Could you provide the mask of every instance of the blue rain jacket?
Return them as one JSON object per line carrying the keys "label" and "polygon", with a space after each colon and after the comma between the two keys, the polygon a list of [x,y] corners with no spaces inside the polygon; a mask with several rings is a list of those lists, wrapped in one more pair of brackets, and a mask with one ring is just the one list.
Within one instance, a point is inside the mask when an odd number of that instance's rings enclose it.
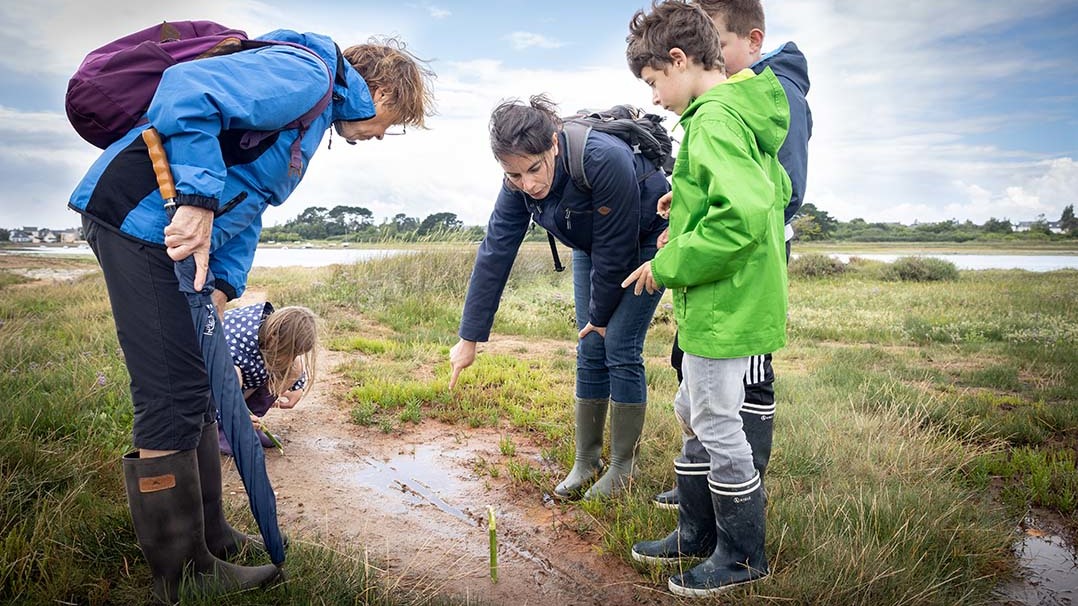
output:
{"label": "blue rain jacket", "polygon": [[[277,45],[178,64],[166,70],[147,113],[148,125],[139,125],[104,151],[73,192],[68,206],[108,228],[153,246],[164,247],[163,231],[168,221],[140,132],[151,125],[159,131],[170,163],[179,201],[218,209],[213,227],[210,267],[216,277],[215,286],[233,299],[243,293],[262,226],[260,218],[269,205],[281,205],[297,187],[326,130],[337,120],[364,120],[376,115],[367,83],[346,61],[338,74],[337,47],[328,36],[279,29],[260,38],[298,43],[316,52],[318,57],[303,49]],[[291,145],[300,134],[298,129],[280,130],[249,150],[239,144],[248,131],[277,131],[310,111],[326,93],[333,81],[333,97],[328,108],[312,122],[301,142],[303,164],[301,174],[289,174]]]}

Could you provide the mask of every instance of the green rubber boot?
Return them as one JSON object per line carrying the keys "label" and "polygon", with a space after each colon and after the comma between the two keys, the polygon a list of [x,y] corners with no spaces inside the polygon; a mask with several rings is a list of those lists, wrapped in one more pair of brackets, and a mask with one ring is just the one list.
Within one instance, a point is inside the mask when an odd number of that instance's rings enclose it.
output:
{"label": "green rubber boot", "polygon": [[570,499],[578,496],[586,483],[595,478],[602,471],[602,463],[600,457],[602,449],[602,441],[608,405],[607,398],[595,399],[577,398],[575,406],[576,426],[575,442],[576,446],[574,465],[569,474],[554,490],[554,497],[561,499]]}
{"label": "green rubber boot", "polygon": [[611,462],[605,474],[586,491],[584,498],[588,499],[614,496],[623,490],[630,482],[634,465],[636,450],[644,423],[646,403],[628,404],[611,401]]}

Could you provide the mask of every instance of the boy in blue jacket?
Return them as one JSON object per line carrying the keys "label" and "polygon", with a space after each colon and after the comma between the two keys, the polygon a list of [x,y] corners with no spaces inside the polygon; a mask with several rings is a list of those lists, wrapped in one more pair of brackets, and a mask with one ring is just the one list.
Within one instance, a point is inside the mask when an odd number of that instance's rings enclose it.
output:
{"label": "boy in blue jacket", "polygon": [[[262,215],[269,206],[282,204],[297,186],[325,131],[332,127],[349,142],[382,138],[391,125],[421,125],[431,110],[430,73],[396,41],[352,46],[341,53],[332,39],[317,34],[278,30],[261,37],[301,46],[275,45],[180,63],[166,69],[142,123],[106,149],[74,190],[68,206],[82,214],[85,236],[102,268],[120,343],[131,379],[134,451],[122,457],[128,498],[138,541],[152,571],[154,597],[173,604],[184,578],[202,591],[228,593],[268,583],[278,577],[276,566],[244,567],[221,559],[241,549],[248,539],[225,523],[221,506],[220,459],[214,409],[207,372],[187,302],[173,264],[193,256],[196,268],[193,287],[199,292],[212,274],[213,300],[218,308],[243,293],[259,237]],[[160,133],[177,190],[173,215],[167,213],[141,132],[152,126]],[[304,132],[290,126],[323,99],[332,85],[332,101]],[[251,146],[244,134],[260,131],[274,133]]]}

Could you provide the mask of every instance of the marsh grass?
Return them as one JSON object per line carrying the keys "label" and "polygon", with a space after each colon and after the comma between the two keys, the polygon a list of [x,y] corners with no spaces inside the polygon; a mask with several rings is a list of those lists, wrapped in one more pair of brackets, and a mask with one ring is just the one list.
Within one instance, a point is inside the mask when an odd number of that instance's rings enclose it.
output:
{"label": "marsh grass", "polygon": [[[132,415],[127,376],[113,328],[103,281],[98,273],[67,284],[37,283],[0,287],[0,390],[7,395],[0,409],[0,604],[103,604],[136,605],[150,603],[150,572],[135,540],[125,500],[120,457],[129,446]],[[446,604],[439,597],[403,587],[355,546],[334,546],[314,537],[293,538],[288,556],[289,583],[266,590],[229,596],[230,604]],[[256,529],[248,511],[235,508],[228,517],[250,533]],[[185,597],[183,604],[220,604],[220,598]],[[274,301],[298,302],[273,296]]]}
{"label": "marsh grass", "polygon": [[[1078,287],[1078,271],[1031,275],[1024,272],[959,272],[956,282],[895,280],[887,264],[855,259],[844,273],[791,281],[791,345],[776,357],[780,411],[776,418],[776,447],[768,476],[770,533],[767,546],[776,572],[766,581],[730,594],[731,603],[767,601],[844,604],[885,603],[940,604],[990,602],[992,588],[1012,567],[1010,548],[1015,511],[998,505],[991,499],[988,480],[1001,478],[1007,503],[1036,503],[1074,514],[1069,497],[1051,500],[1048,494],[1073,494],[1074,462],[1057,453],[1073,439],[1075,350],[1071,344],[1078,318],[1066,303]],[[425,281],[404,280],[414,291],[394,286],[413,301],[399,305],[370,293],[364,315],[387,327],[410,327],[387,340],[427,341],[442,348],[408,356],[376,355],[348,369],[360,380],[348,395],[360,406],[399,407],[401,389],[422,400],[423,413],[444,422],[510,428],[541,445],[547,465],[538,467],[504,452],[480,466],[488,476],[506,475],[520,489],[538,496],[548,492],[572,464],[571,400],[574,365],[568,356],[553,357],[541,346],[481,355],[453,393],[446,391],[448,346],[454,342],[464,289],[471,258],[471,252],[441,251],[425,256],[427,265],[443,267],[448,278],[436,285],[437,298],[425,292]],[[572,504],[578,532],[625,560],[633,541],[665,535],[677,523],[674,515],[651,507],[649,496],[673,483],[671,464],[681,440],[669,406],[677,384],[667,364],[674,327],[668,298],[661,303],[645,348],[651,402],[634,482],[625,499]],[[521,254],[503,298],[493,332],[528,339],[573,339],[571,280],[548,270],[545,250],[538,246]],[[661,584],[667,571],[640,568],[644,578]],[[413,379],[384,384],[375,377],[407,375],[411,363]],[[1027,444],[1037,456],[1022,456],[1014,448]],[[347,302],[339,299],[328,306],[343,309]]]}
{"label": "marsh grass", "polygon": [[[768,472],[768,553],[774,572],[767,580],[729,593],[723,603],[931,604],[988,603],[995,583],[1012,570],[1011,528],[1030,504],[1053,508],[1073,523],[1078,480],[1073,453],[1078,447],[1078,310],[1073,304],[1078,272],[960,272],[957,282],[900,282],[884,280],[885,264],[854,260],[842,275],[791,280],[790,344],[775,356],[779,410],[775,422],[776,445]],[[518,498],[542,498],[572,465],[573,361],[558,344],[573,342],[570,276],[551,272],[545,245],[526,245],[510,279],[493,332],[522,341],[510,350],[482,353],[452,393],[447,390],[449,346],[453,344],[475,248],[462,245],[321,270],[257,270],[251,284],[278,305],[305,304],[321,316],[323,342],[349,360],[334,371],[345,379],[340,395],[355,422],[393,434],[427,418],[469,427],[495,427],[501,436],[498,455],[472,463],[478,476],[508,477]],[[131,415],[126,376],[99,275],[68,284],[0,284],[0,387],[11,402],[0,408],[0,603],[145,604],[150,575],[133,537],[124,500],[119,458],[129,441]],[[650,506],[650,495],[671,485],[680,432],[670,410],[677,380],[666,365],[674,328],[668,297],[661,304],[645,347],[650,401],[634,482],[623,499],[566,504],[575,531],[626,562],[633,541],[663,536],[673,528],[676,516]],[[319,537],[300,537],[289,553],[289,585],[230,598],[236,604],[362,604],[438,603],[438,580],[407,586],[383,574],[357,549],[321,546]],[[670,571],[641,568],[641,582],[662,585]],[[522,444],[539,446],[541,459],[514,456]],[[997,486],[1005,507],[991,499]]]}

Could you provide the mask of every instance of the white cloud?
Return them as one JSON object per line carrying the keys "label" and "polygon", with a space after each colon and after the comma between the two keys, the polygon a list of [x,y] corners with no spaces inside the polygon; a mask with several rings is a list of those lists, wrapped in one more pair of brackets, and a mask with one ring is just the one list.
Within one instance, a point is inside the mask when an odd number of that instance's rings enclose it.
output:
{"label": "white cloud", "polygon": [[[806,200],[840,218],[900,222],[1004,218],[1027,221],[1042,213],[1054,220],[1078,193],[1078,149],[1052,155],[1035,153],[999,138],[1000,130],[1016,125],[1066,124],[1069,88],[1061,92],[1050,116],[1038,108],[990,112],[992,96],[1004,93],[1017,76],[1073,72],[1073,56],[1036,56],[1033,46],[958,44],[985,28],[1001,29],[1043,14],[1050,4],[1040,0],[1017,4],[1004,0],[984,0],[974,12],[966,3],[918,1],[897,5],[813,0],[776,2],[769,7],[768,48],[793,38],[808,56],[812,86],[809,97],[815,121]],[[459,62],[435,63],[439,115],[430,119],[431,130],[351,147],[338,140],[331,151],[320,150],[300,188],[286,204],[267,213],[266,224],[278,223],[313,205],[349,204],[369,207],[379,220],[400,212],[419,217],[438,212],[454,212],[467,224],[485,224],[502,176],[486,141],[489,112],[502,99],[548,92],[566,114],[582,107],[600,107],[626,102],[651,108],[648,88],[633,78],[624,65],[622,24],[587,41],[554,39],[519,31],[506,38],[517,48],[553,48],[570,44],[582,51],[572,62],[527,69],[489,55]],[[179,6],[158,0],[144,2],[43,0],[33,3],[0,3],[0,77],[13,70],[62,82],[88,49],[161,19],[209,18],[257,33],[285,24],[299,30],[323,31],[342,41],[364,39],[370,23],[399,34],[423,52],[432,44],[434,4],[412,4],[401,14],[349,7],[346,20],[339,17],[340,8],[313,4],[302,11],[272,6],[273,0],[189,0]],[[61,227],[75,225],[77,218],[63,207],[71,190],[95,157],[95,150],[75,136],[61,113],[0,110],[0,227],[31,223]]]}
{"label": "white cloud", "polygon": [[0,152],[0,183],[4,184],[0,194],[0,227],[31,225],[54,228],[64,228],[78,225],[79,219],[75,213],[66,209],[66,201],[80,178],[98,155],[98,151],[75,135],[64,115],[46,112],[18,112],[0,106]]}
{"label": "white cloud", "polygon": [[425,9],[426,8],[430,16],[435,19],[443,19],[448,17],[452,15],[451,11],[432,5],[426,5]]}
{"label": "white cloud", "polygon": [[562,42],[539,34],[529,32],[517,31],[507,35],[503,38],[510,41],[515,50],[524,50],[532,47],[545,48],[560,48],[566,44]]}

